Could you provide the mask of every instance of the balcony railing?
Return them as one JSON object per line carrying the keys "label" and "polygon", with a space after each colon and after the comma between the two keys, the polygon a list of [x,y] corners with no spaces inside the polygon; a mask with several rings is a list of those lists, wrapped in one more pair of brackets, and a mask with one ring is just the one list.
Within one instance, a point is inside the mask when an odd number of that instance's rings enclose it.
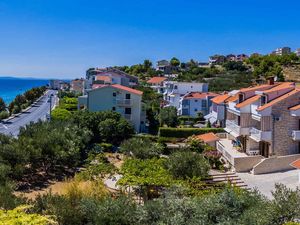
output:
{"label": "balcony railing", "polygon": [[238,136],[240,133],[240,126],[237,125],[234,121],[230,120],[226,120],[226,129],[229,133],[233,132],[237,134]]}
{"label": "balcony railing", "polygon": [[132,100],[130,99],[117,99],[116,102],[117,105],[122,106],[131,106],[132,104]]}
{"label": "balcony railing", "polygon": [[296,130],[292,131],[292,139],[295,141],[300,141],[300,130]]}
{"label": "balcony railing", "polygon": [[272,133],[271,131],[262,131],[256,128],[253,128],[253,126],[250,130],[250,138],[251,138],[258,142],[261,141],[271,141]]}

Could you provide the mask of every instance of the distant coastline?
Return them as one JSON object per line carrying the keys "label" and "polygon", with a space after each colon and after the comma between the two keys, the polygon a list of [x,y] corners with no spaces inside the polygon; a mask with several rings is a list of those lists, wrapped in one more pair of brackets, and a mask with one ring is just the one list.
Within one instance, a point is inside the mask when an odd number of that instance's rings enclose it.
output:
{"label": "distant coastline", "polygon": [[18,77],[8,76],[2,76],[4,77],[0,77],[0,97],[3,98],[6,104],[9,104],[17,95],[22,94],[26,91],[34,87],[37,87],[46,85],[49,83],[49,79],[43,78]]}

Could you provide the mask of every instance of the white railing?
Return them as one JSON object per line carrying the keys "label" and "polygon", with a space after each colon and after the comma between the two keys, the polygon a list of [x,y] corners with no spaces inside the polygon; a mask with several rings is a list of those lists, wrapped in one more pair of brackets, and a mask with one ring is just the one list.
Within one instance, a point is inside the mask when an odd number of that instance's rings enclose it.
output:
{"label": "white railing", "polygon": [[123,105],[128,106],[132,105],[132,100],[130,99],[117,99],[116,102],[117,105]]}
{"label": "white railing", "polygon": [[271,131],[263,131],[259,130],[256,128],[252,127],[250,130],[250,137],[255,140],[258,141],[270,141],[271,139],[272,134]]}
{"label": "white railing", "polygon": [[238,126],[235,122],[235,121],[230,120],[226,120],[226,130],[229,130],[237,134],[240,134],[240,126]]}
{"label": "white railing", "polygon": [[234,164],[234,161],[231,155],[226,151],[225,146],[224,146],[219,142],[217,142],[217,150],[221,153],[222,153],[223,156],[232,164]]}
{"label": "white railing", "polygon": [[295,130],[293,131],[292,132],[292,136],[293,140],[298,141],[300,140],[300,130]]}

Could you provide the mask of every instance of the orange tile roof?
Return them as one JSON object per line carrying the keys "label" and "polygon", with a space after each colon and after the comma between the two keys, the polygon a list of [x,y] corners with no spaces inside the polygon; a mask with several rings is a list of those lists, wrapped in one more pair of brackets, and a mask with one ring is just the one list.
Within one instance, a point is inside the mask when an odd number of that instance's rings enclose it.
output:
{"label": "orange tile roof", "polygon": [[220,138],[213,133],[211,132],[209,133],[203,134],[201,135],[197,135],[196,138],[206,143],[216,141],[218,141]]}
{"label": "orange tile roof", "polygon": [[184,95],[184,99],[200,99],[205,98],[209,96],[218,96],[218,94],[210,92],[205,93],[199,92],[192,92],[190,93],[185,96]]}
{"label": "orange tile roof", "polygon": [[256,90],[267,88],[265,89],[273,87],[275,85],[263,84],[263,85],[253,86],[255,87],[244,88],[240,89],[240,92],[257,91]]}
{"label": "orange tile roof", "polygon": [[164,77],[152,77],[151,79],[147,81],[147,83],[152,84],[158,84],[168,79]]}
{"label": "orange tile roof", "polygon": [[227,102],[233,102],[237,100],[238,100],[238,94],[236,94],[232,96],[227,99]]}
{"label": "orange tile roof", "polygon": [[257,109],[257,111],[261,111],[281,101],[287,98],[288,97],[293,95],[299,92],[299,89],[295,89],[295,90],[288,92],[288,93],[281,96],[277,98],[262,106]]}
{"label": "orange tile roof", "polygon": [[142,95],[143,93],[144,92],[134,89],[124,86],[118,84],[108,85],[98,84],[94,84],[92,87],[92,89],[96,89],[100,88],[109,87],[111,86],[112,87],[126,91],[132,93],[139,95]]}
{"label": "orange tile roof", "polygon": [[112,78],[108,76],[98,75],[100,76],[96,76],[96,80],[110,82],[112,81]]}
{"label": "orange tile roof", "polygon": [[142,95],[143,93],[144,92],[134,89],[124,86],[118,84],[114,84],[110,86],[126,91],[139,95]]}
{"label": "orange tile roof", "polygon": [[251,97],[240,103],[235,106],[237,108],[241,108],[255,102],[256,101],[260,99],[260,96],[258,95],[254,95],[256,96]]}
{"label": "orange tile roof", "polygon": [[270,89],[264,91],[264,93],[271,93],[275,91],[277,91],[291,87],[292,88],[294,87],[294,83],[292,82],[284,82],[282,83],[281,83]]}
{"label": "orange tile roof", "polygon": [[214,97],[211,101],[216,104],[220,104],[225,102],[226,100],[230,98],[231,97],[227,94],[222,94],[224,95],[221,95]]}
{"label": "orange tile roof", "polygon": [[290,164],[290,166],[294,167],[295,168],[300,169],[300,159],[299,159],[295,161]]}
{"label": "orange tile roof", "polygon": [[292,107],[288,109],[290,110],[299,110],[300,108],[300,104],[296,105]]}

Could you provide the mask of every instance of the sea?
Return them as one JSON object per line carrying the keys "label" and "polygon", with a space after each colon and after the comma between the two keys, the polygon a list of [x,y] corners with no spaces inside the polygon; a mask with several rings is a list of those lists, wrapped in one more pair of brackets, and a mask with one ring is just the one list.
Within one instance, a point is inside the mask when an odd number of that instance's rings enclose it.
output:
{"label": "sea", "polygon": [[0,77],[0,97],[2,97],[4,101],[8,104],[13,101],[15,97],[19,94],[23,94],[26,91],[34,87],[38,87],[43,86],[49,84],[49,80],[45,79],[25,78],[5,77]]}

